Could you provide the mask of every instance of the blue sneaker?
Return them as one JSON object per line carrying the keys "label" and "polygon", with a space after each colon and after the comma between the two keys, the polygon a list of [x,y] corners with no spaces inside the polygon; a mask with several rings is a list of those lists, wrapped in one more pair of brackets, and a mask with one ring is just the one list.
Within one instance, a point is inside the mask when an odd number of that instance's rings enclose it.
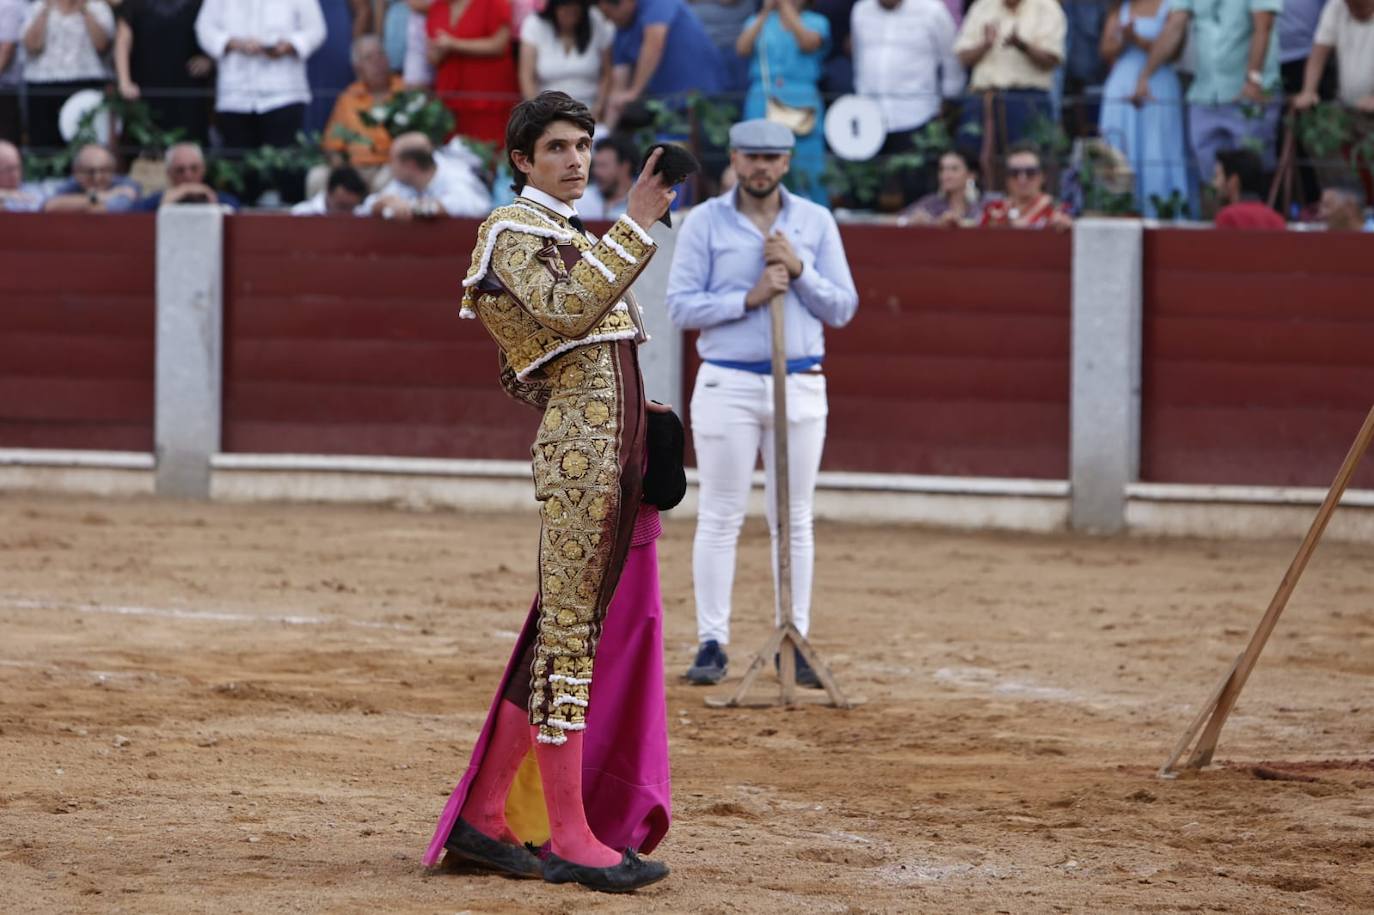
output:
{"label": "blue sneaker", "polygon": [[707,640],[700,645],[695,661],[686,673],[686,680],[695,685],[713,685],[718,683],[725,677],[729,658],[716,640]]}

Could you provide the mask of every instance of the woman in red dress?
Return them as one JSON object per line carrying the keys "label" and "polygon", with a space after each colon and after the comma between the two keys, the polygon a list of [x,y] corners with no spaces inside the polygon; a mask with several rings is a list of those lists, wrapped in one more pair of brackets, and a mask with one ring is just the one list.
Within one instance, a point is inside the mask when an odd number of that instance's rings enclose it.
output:
{"label": "woman in red dress", "polygon": [[510,27],[511,11],[509,0],[436,0],[429,9],[426,27],[429,43],[429,60],[435,67],[435,89],[456,118],[456,134],[503,146],[506,124],[513,106],[520,98]]}

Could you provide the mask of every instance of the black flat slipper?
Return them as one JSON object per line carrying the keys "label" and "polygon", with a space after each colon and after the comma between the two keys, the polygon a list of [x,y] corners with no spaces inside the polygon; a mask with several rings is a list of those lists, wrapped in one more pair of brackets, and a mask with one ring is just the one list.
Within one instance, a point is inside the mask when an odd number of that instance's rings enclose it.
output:
{"label": "black flat slipper", "polygon": [[642,859],[630,848],[623,853],[622,862],[609,867],[599,868],[581,865],[568,861],[550,853],[543,864],[543,879],[550,883],[575,883],[597,891],[616,893],[627,893],[661,880],[670,874],[668,867],[661,862]]}
{"label": "black flat slipper", "polygon": [[460,818],[456,823],[444,845],[449,853],[460,858],[509,875],[524,878],[538,878],[544,874],[540,860],[525,847],[491,838]]}

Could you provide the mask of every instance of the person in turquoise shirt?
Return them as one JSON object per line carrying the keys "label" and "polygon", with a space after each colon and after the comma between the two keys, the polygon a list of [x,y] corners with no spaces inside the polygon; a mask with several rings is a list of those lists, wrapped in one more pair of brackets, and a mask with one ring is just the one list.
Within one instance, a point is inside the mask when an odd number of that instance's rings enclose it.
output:
{"label": "person in turquoise shirt", "polygon": [[749,81],[742,115],[747,121],[766,117],[768,96],[787,106],[812,110],[811,130],[796,137],[788,186],[797,193],[824,206],[829,206],[829,195],[823,180],[826,150],[822,129],[824,110],[819,85],[830,46],[830,22],[824,15],[802,9],[806,0],[764,0],[760,13],[749,18],[736,44],[737,54],[749,60]]}
{"label": "person in turquoise shirt", "polygon": [[1197,58],[1194,80],[1187,93],[1189,133],[1193,156],[1199,175],[1204,181],[1212,175],[1217,152],[1257,143],[1266,165],[1272,166],[1275,136],[1282,104],[1280,79],[1278,31],[1275,24],[1284,0],[1173,0],[1171,13],[1140,74],[1132,101],[1139,105],[1150,99],[1149,80],[1156,70],[1175,57],[1188,30]]}

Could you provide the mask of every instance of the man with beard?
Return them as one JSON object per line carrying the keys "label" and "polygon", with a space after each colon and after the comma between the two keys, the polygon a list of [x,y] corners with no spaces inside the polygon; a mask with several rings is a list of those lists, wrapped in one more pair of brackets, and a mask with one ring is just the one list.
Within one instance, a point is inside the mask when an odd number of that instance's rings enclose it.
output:
{"label": "man with beard", "polygon": [[638,170],[638,154],[632,140],[624,134],[615,133],[596,141],[592,158],[590,187],[579,204],[579,211],[584,218],[611,220],[617,219],[626,212],[628,196]]}
{"label": "man with beard", "polygon": [[[793,621],[804,636],[808,631],[814,552],[812,500],[825,436],[827,410],[823,326],[842,327],[854,317],[858,299],[834,217],[826,208],[786,191],[780,183],[788,171],[795,137],[786,126],[762,118],[738,123],[730,130],[731,162],[739,187],[692,210],[680,229],[667,292],[668,313],[679,328],[701,331],[696,345],[702,361],[691,403],[693,437],[700,477],[699,512],[693,559],[700,650],[686,677],[695,684],[714,684],[724,678],[737,542],[758,454],[763,452],[769,525],[777,557],[777,520],[775,516],[770,304],[776,295],[785,299]],[[820,687],[815,672],[797,655],[797,680],[804,685]]]}

